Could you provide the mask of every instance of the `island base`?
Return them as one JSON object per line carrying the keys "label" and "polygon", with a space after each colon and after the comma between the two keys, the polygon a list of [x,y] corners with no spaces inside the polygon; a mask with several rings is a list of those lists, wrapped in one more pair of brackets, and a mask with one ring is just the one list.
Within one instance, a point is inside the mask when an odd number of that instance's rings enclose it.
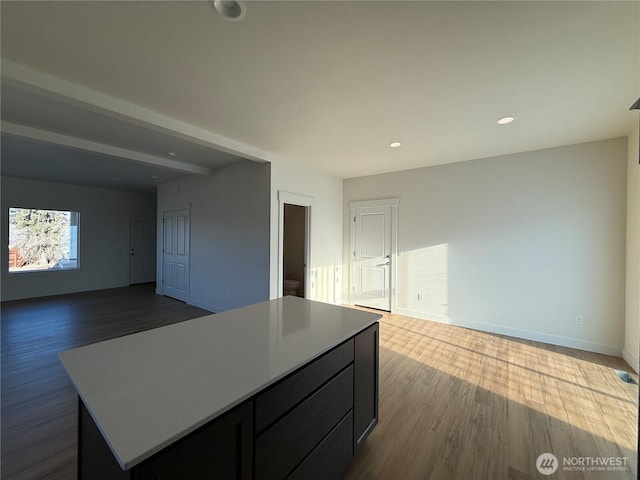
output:
{"label": "island base", "polygon": [[334,480],[342,477],[350,465],[353,456],[376,424],[378,417],[378,324],[375,323],[234,408],[127,470],[122,469],[83,402],[79,401],[78,456],[78,479],[83,480],[156,480],[208,479],[277,480],[287,478],[303,480]]}

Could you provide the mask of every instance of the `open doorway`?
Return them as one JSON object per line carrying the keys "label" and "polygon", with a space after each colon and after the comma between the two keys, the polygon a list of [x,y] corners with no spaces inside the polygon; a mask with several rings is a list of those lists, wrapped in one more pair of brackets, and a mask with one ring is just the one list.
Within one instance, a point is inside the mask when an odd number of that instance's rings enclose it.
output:
{"label": "open doorway", "polygon": [[290,204],[284,204],[283,235],[283,265],[284,279],[282,287],[284,296],[289,295],[305,298],[306,289],[306,267],[307,223],[308,207]]}
{"label": "open doorway", "polygon": [[279,204],[278,289],[278,296],[293,295],[305,298],[314,298],[314,286],[310,276],[310,271],[311,245],[310,247],[312,217],[313,197],[306,196],[283,191],[278,191]]}

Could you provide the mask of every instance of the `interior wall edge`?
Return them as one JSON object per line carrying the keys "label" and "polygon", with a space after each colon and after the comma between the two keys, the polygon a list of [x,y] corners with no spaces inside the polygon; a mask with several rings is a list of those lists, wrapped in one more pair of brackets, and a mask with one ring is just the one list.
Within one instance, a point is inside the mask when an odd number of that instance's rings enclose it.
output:
{"label": "interior wall edge", "polygon": [[622,352],[622,356],[624,359],[631,367],[636,373],[640,373],[640,361],[625,348]]}

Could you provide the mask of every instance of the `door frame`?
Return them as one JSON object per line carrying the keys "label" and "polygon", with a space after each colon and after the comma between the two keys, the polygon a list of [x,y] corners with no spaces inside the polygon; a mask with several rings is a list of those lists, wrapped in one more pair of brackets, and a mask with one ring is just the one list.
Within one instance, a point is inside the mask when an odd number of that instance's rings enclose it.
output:
{"label": "door frame", "polygon": [[354,280],[356,276],[356,266],[354,261],[355,249],[355,228],[356,208],[375,207],[391,207],[391,253],[389,275],[389,283],[390,307],[391,313],[395,313],[397,301],[397,260],[398,256],[397,243],[398,217],[399,197],[392,198],[356,201],[349,202],[350,214],[349,229],[350,241],[349,264],[349,305],[355,306],[355,289]]}
{"label": "door frame", "polygon": [[157,225],[158,237],[158,248],[156,254],[158,259],[156,275],[156,294],[165,295],[164,288],[164,243],[165,237],[164,224],[164,220],[166,213],[186,210],[189,224],[189,238],[187,248],[189,253],[188,257],[188,278],[187,297],[184,301],[189,304],[191,290],[191,206],[191,202],[169,206],[164,207],[159,213],[159,220]]}
{"label": "door frame", "polygon": [[[134,285],[140,283],[153,282],[152,278],[157,278],[156,270],[157,268],[157,228],[156,219],[154,216],[136,215],[130,215],[129,218],[129,285]],[[149,278],[152,280],[144,280],[143,282],[132,283],[131,272],[131,258],[132,254],[131,250],[132,230],[133,228],[131,224],[140,219],[145,220],[149,220],[153,225],[156,231],[153,237],[153,245],[154,253],[153,251],[154,264],[153,262],[154,270],[153,275],[148,277]]]}
{"label": "door frame", "polygon": [[288,204],[307,207],[305,218],[305,256],[304,279],[304,297],[309,298],[311,293],[310,270],[311,246],[311,221],[313,209],[314,198],[309,196],[278,190],[279,213],[278,231],[278,276],[277,297],[283,297],[284,269],[284,205]]}

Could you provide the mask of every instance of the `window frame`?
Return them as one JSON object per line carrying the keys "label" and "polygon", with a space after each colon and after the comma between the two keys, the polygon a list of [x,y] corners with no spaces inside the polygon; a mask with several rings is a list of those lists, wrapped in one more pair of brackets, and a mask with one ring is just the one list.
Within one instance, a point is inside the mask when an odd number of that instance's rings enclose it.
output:
{"label": "window frame", "polygon": [[[8,216],[7,222],[8,232],[8,255],[6,273],[11,274],[23,274],[49,272],[76,271],[81,268],[80,257],[80,212],[76,210],[65,210],[50,208],[41,208],[12,206],[7,208]],[[68,232],[64,232],[68,235],[68,256],[57,259],[52,266],[43,268],[28,268],[12,267],[11,256],[12,249],[17,248],[12,242],[12,231],[14,228],[12,222],[13,215],[12,211],[23,210],[31,211],[60,213],[68,215]],[[68,262],[67,266],[59,262]]]}

